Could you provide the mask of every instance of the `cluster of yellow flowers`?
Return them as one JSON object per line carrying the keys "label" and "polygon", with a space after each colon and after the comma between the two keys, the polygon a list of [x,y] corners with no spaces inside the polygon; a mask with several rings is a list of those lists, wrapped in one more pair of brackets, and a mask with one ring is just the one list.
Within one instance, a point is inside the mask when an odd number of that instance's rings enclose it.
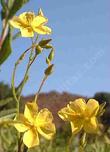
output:
{"label": "cluster of yellow flowers", "polygon": [[[24,116],[23,114],[19,114],[16,119],[19,120],[19,123],[15,124],[15,128],[20,132],[24,132],[23,141],[25,145],[29,148],[34,146],[39,145],[39,140],[38,133],[47,139],[51,140],[56,131],[55,126],[55,124],[51,121],[53,121],[53,117],[51,112],[47,109],[45,108],[39,111],[38,113],[38,107],[36,103],[34,102],[29,102],[25,105]],[[65,121],[70,121],[71,125],[72,133],[75,134],[82,130],[83,128],[86,133],[97,133],[99,129],[99,124],[97,119],[97,115],[99,110],[99,102],[93,99],[89,99],[87,103],[86,102],[84,99],[80,98],[73,101],[72,101],[65,107],[58,112],[58,115]]]}
{"label": "cluster of yellow flowers", "polygon": [[[39,145],[39,134],[46,138],[47,139],[51,140],[56,131],[55,125],[53,122],[53,118],[52,114],[49,110],[45,108],[41,110],[38,113],[38,107],[36,103],[34,102],[28,102],[25,106],[24,114],[18,114],[16,118],[19,122],[14,125],[19,132],[24,132],[23,139],[24,144],[29,148],[34,146]],[[71,129],[73,134],[77,133],[83,129],[85,133],[97,133],[99,129],[99,125],[97,117],[100,107],[98,102],[94,99],[89,99],[87,103],[84,99],[80,98],[73,101],[71,101],[67,106],[67,107],[62,108],[58,113],[59,117],[65,121],[69,121],[71,125]],[[45,25],[48,21],[48,20],[44,15],[42,11],[43,10],[40,10],[37,16],[32,12],[25,12],[18,16],[13,17],[11,21],[10,19],[10,24],[14,27],[20,29],[22,37],[34,37],[34,33],[36,32],[39,34],[49,34],[51,33],[51,29]]]}

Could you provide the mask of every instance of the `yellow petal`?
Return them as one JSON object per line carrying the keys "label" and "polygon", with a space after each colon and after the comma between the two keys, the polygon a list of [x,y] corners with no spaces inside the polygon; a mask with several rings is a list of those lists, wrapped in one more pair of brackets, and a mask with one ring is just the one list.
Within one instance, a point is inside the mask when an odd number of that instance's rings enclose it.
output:
{"label": "yellow petal", "polygon": [[37,116],[38,111],[38,107],[36,103],[34,102],[30,103],[32,102],[28,102],[25,106],[24,115],[28,120],[29,122],[33,122],[35,118],[36,114]]}
{"label": "yellow petal", "polygon": [[51,34],[52,31],[51,28],[50,28],[46,26],[40,26],[38,27],[34,27],[33,30],[39,34],[45,35],[46,34]]}
{"label": "yellow petal", "polygon": [[16,123],[18,124],[14,124],[14,127],[20,132],[24,132],[28,130],[29,129],[28,126],[25,125],[21,123]]}
{"label": "yellow petal", "polygon": [[28,25],[25,25],[19,17],[16,16],[14,17],[9,21],[10,25],[11,25],[16,28],[25,27]]}
{"label": "yellow petal", "polygon": [[19,15],[19,19],[21,19],[21,21],[25,24],[30,25],[34,19],[35,18],[35,14],[32,12],[25,12]]}
{"label": "yellow petal", "polygon": [[37,15],[34,19],[32,23],[31,24],[31,25],[34,29],[35,27],[38,28],[36,27],[41,26],[47,23],[48,21],[49,20],[45,17],[41,15]]}
{"label": "yellow petal", "polygon": [[96,116],[99,109],[99,105],[98,101],[97,101],[94,99],[89,99],[87,103],[87,107],[85,111],[85,116],[92,117],[92,116]]}
{"label": "yellow petal", "polygon": [[72,121],[75,116],[75,112],[70,109],[71,108],[66,107],[64,108],[62,108],[58,113],[59,117],[65,121]]}
{"label": "yellow petal", "polygon": [[52,113],[47,109],[45,108],[41,110],[38,114],[36,120],[36,125],[39,133],[43,136],[48,139],[51,139],[55,132],[55,125],[52,123],[53,119]]}
{"label": "yellow petal", "polygon": [[47,124],[38,125],[37,129],[39,133],[40,134],[44,137],[49,140],[52,139],[52,138],[56,131],[55,126],[53,123],[45,123]]}
{"label": "yellow petal", "polygon": [[99,128],[99,127],[96,117],[92,117],[92,118],[84,122],[84,131],[88,133],[97,133],[97,132]]}
{"label": "yellow petal", "polygon": [[16,120],[17,120],[21,123],[15,123],[14,126],[19,132],[24,132],[28,130],[29,128],[28,124],[28,120],[21,114],[18,115]]}
{"label": "yellow petal", "polygon": [[82,128],[83,126],[83,122],[80,120],[73,120],[75,121],[71,122],[71,126],[72,132],[73,134],[77,134]]}
{"label": "yellow petal", "polygon": [[53,117],[51,112],[46,108],[45,108],[41,110],[40,111],[37,116],[36,119],[36,124],[41,125],[47,123],[51,123],[53,121]]}
{"label": "yellow petal", "polygon": [[34,33],[31,27],[27,27],[25,28],[20,28],[21,33],[22,37],[34,37]]}
{"label": "yellow petal", "polygon": [[86,103],[84,99],[80,98],[78,99],[76,99],[76,100],[69,103],[68,107],[76,113],[82,114],[85,110],[86,108]]}
{"label": "yellow petal", "polygon": [[36,130],[32,129],[33,130],[28,130],[28,131],[24,133],[23,138],[23,143],[29,148],[39,145],[39,141],[38,132],[37,134]]}

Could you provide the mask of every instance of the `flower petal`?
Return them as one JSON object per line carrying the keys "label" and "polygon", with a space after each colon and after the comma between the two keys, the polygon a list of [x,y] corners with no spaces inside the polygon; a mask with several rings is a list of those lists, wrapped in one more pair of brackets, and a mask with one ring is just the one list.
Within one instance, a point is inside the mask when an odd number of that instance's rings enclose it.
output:
{"label": "flower petal", "polygon": [[41,15],[37,15],[34,19],[32,23],[31,22],[31,26],[34,28],[35,27],[41,26],[47,23],[48,21],[49,20],[45,17]]}
{"label": "flower petal", "polygon": [[20,28],[21,33],[22,37],[34,37],[34,33],[31,27],[27,27],[25,28]]}
{"label": "flower petal", "polygon": [[86,103],[84,99],[80,98],[78,99],[76,99],[76,100],[69,103],[68,107],[75,112],[81,114],[85,111],[86,107]]}
{"label": "flower petal", "polygon": [[24,115],[28,120],[29,122],[33,122],[35,118],[36,114],[37,116],[38,111],[38,107],[36,103],[34,102],[30,103],[32,102],[28,102],[25,106]]}
{"label": "flower petal", "polygon": [[20,18],[23,23],[24,21],[24,24],[30,25],[34,19],[35,18],[35,14],[32,12],[25,12],[19,15],[19,20]]}
{"label": "flower petal", "polygon": [[9,21],[10,25],[11,25],[16,28],[25,27],[26,27],[26,26],[19,17],[16,16],[14,17]]}
{"label": "flower petal", "polygon": [[47,123],[51,123],[53,121],[53,117],[51,112],[46,108],[45,108],[41,110],[40,111],[37,116],[36,121],[37,124],[40,125]]}
{"label": "flower petal", "polygon": [[45,26],[41,25],[43,26],[33,27],[33,30],[39,34],[45,35],[46,34],[51,34],[52,31],[51,28],[50,28],[46,26]]}
{"label": "flower petal", "polygon": [[87,103],[87,107],[85,111],[85,116],[89,117],[96,116],[99,109],[99,105],[98,101],[97,101],[94,99],[89,99]]}
{"label": "flower petal", "polygon": [[70,109],[71,108],[65,107],[61,109],[58,113],[59,117],[65,121],[72,121],[75,116],[75,112]]}
{"label": "flower petal", "polygon": [[82,121],[77,119],[77,120],[72,121],[71,124],[72,133],[75,134],[76,134],[82,129],[83,125]]}
{"label": "flower petal", "polygon": [[41,110],[40,111],[37,116],[36,121],[36,126],[38,130],[39,133],[43,136],[48,139],[51,139],[55,132],[55,125],[52,123],[53,119],[52,113],[47,109],[45,108]]}
{"label": "flower petal", "polygon": [[33,128],[32,130],[28,130],[28,131],[24,133],[23,138],[23,143],[29,148],[39,145],[39,139],[38,134]]}
{"label": "flower petal", "polygon": [[29,128],[27,119],[25,118],[23,114],[20,114],[18,115],[16,120],[19,120],[20,123],[15,123],[14,126],[19,132],[24,132],[28,130]]}
{"label": "flower petal", "polygon": [[52,138],[56,131],[55,126],[53,123],[45,123],[47,124],[38,125],[37,129],[39,133],[40,134],[44,137],[49,140],[52,139]]}
{"label": "flower petal", "polygon": [[97,132],[99,128],[99,127],[96,117],[93,117],[87,121],[84,122],[84,131],[88,133],[97,133]]}

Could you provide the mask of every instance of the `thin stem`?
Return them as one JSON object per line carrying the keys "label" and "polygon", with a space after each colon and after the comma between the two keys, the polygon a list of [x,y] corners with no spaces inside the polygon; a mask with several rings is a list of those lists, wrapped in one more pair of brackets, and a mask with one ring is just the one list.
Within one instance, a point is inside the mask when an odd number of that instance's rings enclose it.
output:
{"label": "thin stem", "polygon": [[15,64],[15,65],[12,76],[12,83],[11,81],[12,86],[12,90],[15,101],[16,99],[17,105],[17,111],[19,114],[19,100],[17,98],[15,87],[15,81],[14,83],[15,78],[16,68],[17,68],[17,64]]}
{"label": "thin stem", "polygon": [[15,83],[15,76],[17,67],[21,61],[22,59],[23,61],[23,58],[28,51],[35,46],[31,46],[30,48],[26,49],[20,57],[15,64],[14,69],[12,75],[12,83],[11,81],[12,86],[12,90],[14,98],[15,99],[17,103],[17,108],[19,114],[19,101],[16,94]]}
{"label": "thin stem", "polygon": [[46,80],[48,76],[46,74],[42,80],[37,93],[36,93],[34,101],[37,102],[38,96]]}
{"label": "thin stem", "polygon": [[28,62],[28,63],[25,74],[23,79],[22,84],[20,88],[18,100],[20,101],[21,95],[21,93],[22,91],[27,78],[29,69],[30,68],[30,64],[29,63],[31,62]]}
{"label": "thin stem", "polygon": [[72,133],[72,135],[69,139],[67,147],[67,152],[71,152],[70,148],[72,141],[74,135]]}
{"label": "thin stem", "polygon": [[79,143],[79,152],[84,152],[85,150],[84,151],[86,144],[86,138],[87,134],[84,132],[81,137]]}
{"label": "thin stem", "polygon": [[1,121],[0,122],[0,126],[5,125],[10,125],[18,123],[21,123],[19,121],[11,120],[3,120]]}
{"label": "thin stem", "polygon": [[[19,94],[18,100],[20,101],[21,95],[21,93],[25,84],[28,74],[29,70],[31,66],[35,60],[37,56],[37,54],[35,54],[35,55],[32,60],[33,51],[34,47],[33,47],[32,48],[29,58],[29,59],[26,70],[23,81],[22,80],[21,88]],[[31,39],[32,43],[32,46],[33,46],[37,43],[37,41],[39,37],[39,36],[38,34],[34,43],[33,39]]]}
{"label": "thin stem", "polygon": [[[32,58],[34,46],[33,48],[32,46],[31,50],[28,63],[27,66],[25,74],[21,85],[18,99],[20,102],[21,97],[21,93],[26,82],[28,75],[29,70],[30,68],[37,56],[35,55],[33,59]],[[33,47],[34,45],[33,38],[32,40],[31,38],[32,44]]]}
{"label": "thin stem", "polygon": [[38,40],[39,36],[39,34],[37,34],[34,44],[36,44]]}

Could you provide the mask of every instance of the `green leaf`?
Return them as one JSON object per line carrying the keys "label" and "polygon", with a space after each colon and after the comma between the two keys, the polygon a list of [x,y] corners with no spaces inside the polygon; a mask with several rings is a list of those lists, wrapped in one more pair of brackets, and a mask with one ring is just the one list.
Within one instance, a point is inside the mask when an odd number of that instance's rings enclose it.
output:
{"label": "green leaf", "polygon": [[3,9],[6,10],[7,8],[6,4],[4,0],[1,0],[0,2],[1,4]]}
{"label": "green leaf", "polygon": [[14,0],[12,7],[10,9],[9,16],[8,14],[8,19],[12,18],[16,13],[23,5],[29,1],[30,0]]}
{"label": "green leaf", "polygon": [[10,114],[0,117],[0,121],[3,120],[4,120],[7,119],[5,120],[13,118],[16,116],[16,113],[11,113],[13,114]]}
{"label": "green leaf", "polygon": [[0,100],[0,107],[4,106],[10,102],[14,100],[13,99],[11,96],[10,98],[8,98]]}
{"label": "green leaf", "polygon": [[13,114],[17,112],[17,109],[15,108],[11,109],[7,109],[0,112],[0,117],[3,117],[8,115]]}
{"label": "green leaf", "polygon": [[13,4],[14,0],[8,0],[8,8],[11,8]]}
{"label": "green leaf", "polygon": [[0,65],[6,60],[11,53],[12,52],[11,45],[11,36],[10,29],[2,45],[2,48],[0,50]]}
{"label": "green leaf", "polygon": [[1,13],[1,17],[2,21],[6,16],[7,8],[6,2],[3,0],[0,1],[2,8]]}

